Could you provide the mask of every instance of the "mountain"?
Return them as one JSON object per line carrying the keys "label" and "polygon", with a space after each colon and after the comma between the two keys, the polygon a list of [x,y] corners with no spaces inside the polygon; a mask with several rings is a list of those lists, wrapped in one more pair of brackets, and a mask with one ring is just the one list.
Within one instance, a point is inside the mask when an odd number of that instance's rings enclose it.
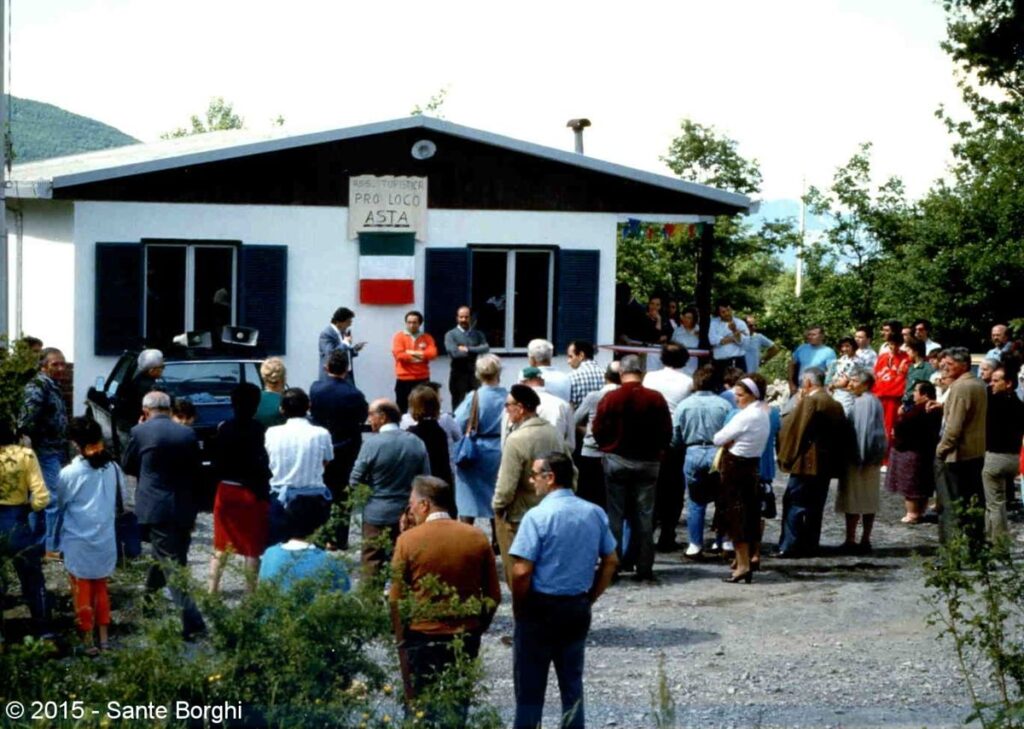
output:
{"label": "mountain", "polygon": [[31,162],[35,160],[69,155],[137,143],[138,140],[110,126],[90,118],[72,113],[50,104],[16,97],[10,97],[12,120],[12,137],[15,163]]}

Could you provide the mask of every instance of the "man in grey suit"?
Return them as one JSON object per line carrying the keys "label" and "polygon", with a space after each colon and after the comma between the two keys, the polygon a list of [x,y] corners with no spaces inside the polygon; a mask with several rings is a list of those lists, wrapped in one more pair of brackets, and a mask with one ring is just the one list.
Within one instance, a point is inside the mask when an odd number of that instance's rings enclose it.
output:
{"label": "man in grey suit", "polygon": [[[135,502],[135,513],[139,523],[146,530],[157,563],[151,567],[147,579],[147,589],[152,592],[168,584],[161,565],[185,567],[196,514],[193,490],[200,477],[201,454],[197,437],[191,428],[174,422],[170,417],[171,401],[167,393],[151,390],[142,399],[142,422],[132,428],[129,441],[124,454],[124,471],[138,479]],[[187,639],[205,631],[204,621],[195,604],[187,594],[171,586],[172,599],[183,612],[183,633]]]}
{"label": "man in grey suit", "polygon": [[[352,485],[365,484],[370,488],[370,497],[363,509],[361,560],[364,574],[369,577],[375,576],[385,560],[389,559],[399,532],[399,522],[408,502],[413,478],[418,475],[431,475],[428,456],[425,445],[418,436],[399,429],[401,414],[396,404],[385,399],[379,399],[370,404],[368,420],[374,433],[364,436],[358,456],[351,472],[350,481]],[[390,544],[389,549],[382,546],[385,535]]]}
{"label": "man in grey suit", "polygon": [[354,383],[354,357],[358,356],[359,351],[365,346],[366,342],[353,343],[351,334],[349,330],[355,315],[353,311],[346,307],[338,307],[332,316],[331,321],[321,332],[319,336],[319,348],[320,368],[319,377],[322,379],[326,377],[326,367],[331,353],[337,349],[345,352],[349,360],[348,378]]}
{"label": "man in grey suit", "polygon": [[452,411],[456,409],[468,393],[476,389],[480,385],[475,375],[475,364],[478,355],[489,352],[489,347],[485,335],[473,326],[471,319],[472,313],[469,306],[462,306],[457,310],[456,327],[446,333],[444,339],[445,349],[450,358],[450,367],[449,388],[452,399]]}

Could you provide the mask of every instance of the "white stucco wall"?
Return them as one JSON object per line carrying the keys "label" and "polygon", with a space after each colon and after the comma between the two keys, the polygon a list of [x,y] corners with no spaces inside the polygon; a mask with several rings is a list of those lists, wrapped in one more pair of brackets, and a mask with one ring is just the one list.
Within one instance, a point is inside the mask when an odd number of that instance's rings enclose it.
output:
{"label": "white stucco wall", "polygon": [[[80,404],[97,375],[107,374],[115,358],[93,355],[95,242],[131,242],[146,238],[180,238],[240,240],[246,245],[281,244],[289,245],[286,360],[291,385],[307,388],[318,373],[317,337],[336,307],[345,305],[357,312],[353,328],[356,340],[369,342],[356,362],[357,384],[369,397],[393,395],[393,361],[390,354],[390,337],[402,327],[402,314],[410,308],[424,309],[424,247],[451,247],[469,244],[552,245],[570,249],[601,249],[598,343],[613,340],[616,223],[623,218],[614,214],[490,211],[430,210],[426,242],[417,244],[415,304],[399,306],[366,306],[358,304],[358,241],[346,239],[347,208],[77,202],[73,217],[74,263],[77,276],[65,274],[69,292],[61,314],[70,322],[74,310],[75,400]],[[450,322],[426,322],[425,327],[439,339],[454,323],[454,311]],[[432,378],[447,383],[447,359],[441,358],[432,365]],[[524,364],[523,358],[509,358],[503,379],[510,383],[516,370]],[[555,363],[565,366],[564,352]]]}
{"label": "white stucco wall", "polygon": [[75,360],[73,313],[75,305],[75,255],[73,241],[74,206],[71,202],[26,200],[13,202],[7,212],[8,242],[8,322],[13,336],[31,335],[43,340],[45,345],[61,348],[70,362]]}

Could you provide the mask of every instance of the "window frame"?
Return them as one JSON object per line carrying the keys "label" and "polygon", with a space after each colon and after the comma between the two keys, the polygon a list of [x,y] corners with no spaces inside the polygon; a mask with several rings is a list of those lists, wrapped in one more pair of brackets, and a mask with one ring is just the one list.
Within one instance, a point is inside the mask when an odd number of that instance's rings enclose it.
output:
{"label": "window frame", "polygon": [[239,244],[226,241],[145,239],[141,242],[143,247],[142,268],[142,335],[145,340],[149,337],[148,325],[149,303],[148,290],[149,286],[148,273],[149,252],[151,248],[185,248],[184,295],[184,309],[183,332],[194,331],[195,317],[195,297],[196,249],[229,249],[232,255],[231,275],[232,279],[231,294],[231,309],[230,326],[236,326],[238,321],[239,293]]}
{"label": "window frame", "polygon": [[[501,343],[490,343],[492,351],[498,354],[522,356],[526,354],[528,348],[514,346],[515,326],[515,296],[516,254],[520,252],[531,253],[543,252],[548,254],[547,320],[544,338],[553,342],[555,320],[556,282],[556,267],[558,247],[550,245],[508,244],[469,244],[469,288],[472,292],[474,271],[474,253],[479,252],[506,252],[505,302],[505,341]],[[471,301],[475,311],[478,302]]]}

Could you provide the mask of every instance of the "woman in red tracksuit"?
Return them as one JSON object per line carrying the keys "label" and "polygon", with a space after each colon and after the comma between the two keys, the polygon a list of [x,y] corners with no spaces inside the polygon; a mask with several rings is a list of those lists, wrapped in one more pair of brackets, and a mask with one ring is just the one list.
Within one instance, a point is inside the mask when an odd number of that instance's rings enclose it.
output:
{"label": "woman in red tracksuit", "polygon": [[901,401],[905,393],[907,375],[910,365],[910,357],[900,350],[901,335],[898,331],[889,333],[888,339],[876,362],[874,370],[875,384],[872,392],[881,402],[883,409],[886,435],[891,447],[896,419]]}

